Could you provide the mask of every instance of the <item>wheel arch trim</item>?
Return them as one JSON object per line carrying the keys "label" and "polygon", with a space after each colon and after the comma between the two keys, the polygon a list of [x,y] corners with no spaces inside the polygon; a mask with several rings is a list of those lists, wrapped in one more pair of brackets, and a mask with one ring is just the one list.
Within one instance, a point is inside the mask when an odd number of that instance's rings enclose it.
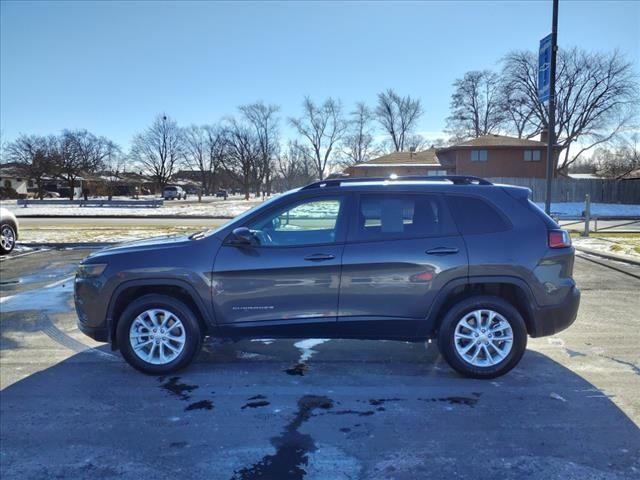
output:
{"label": "wheel arch trim", "polygon": [[198,311],[194,313],[199,315],[203,322],[206,329],[210,330],[215,327],[215,317],[211,307],[206,305],[194,287],[189,283],[183,280],[171,278],[146,278],[148,279],[129,280],[118,285],[114,290],[109,301],[106,317],[109,335],[109,341],[114,349],[116,346],[115,334],[116,322],[114,315],[116,306],[121,295],[127,290],[131,288],[144,287],[176,287],[185,290],[194,304]]}
{"label": "wheel arch trim", "polygon": [[441,288],[430,308],[426,318],[427,319],[419,335],[427,337],[432,335],[436,331],[442,316],[440,314],[447,301],[451,299],[454,291],[458,288],[463,287],[473,287],[474,285],[491,284],[503,284],[515,286],[524,294],[525,298],[524,307],[527,312],[520,312],[523,314],[528,332],[535,332],[534,313],[538,306],[532,291],[528,284],[521,278],[513,276],[489,276],[478,276],[462,277],[451,280]]}

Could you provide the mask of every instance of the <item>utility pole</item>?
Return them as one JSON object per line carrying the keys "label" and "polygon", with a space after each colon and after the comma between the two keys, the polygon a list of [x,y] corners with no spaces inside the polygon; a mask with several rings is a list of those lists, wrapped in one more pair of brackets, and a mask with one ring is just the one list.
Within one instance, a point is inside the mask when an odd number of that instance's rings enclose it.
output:
{"label": "utility pole", "polygon": [[546,182],[545,213],[550,214],[551,210],[552,186],[552,180],[555,166],[554,161],[554,147],[556,142],[555,127],[555,114],[556,92],[555,88],[556,80],[557,35],[558,15],[558,0],[553,0],[552,32],[551,37],[552,46],[551,51],[550,78],[550,84],[548,108],[548,134],[547,157]]}

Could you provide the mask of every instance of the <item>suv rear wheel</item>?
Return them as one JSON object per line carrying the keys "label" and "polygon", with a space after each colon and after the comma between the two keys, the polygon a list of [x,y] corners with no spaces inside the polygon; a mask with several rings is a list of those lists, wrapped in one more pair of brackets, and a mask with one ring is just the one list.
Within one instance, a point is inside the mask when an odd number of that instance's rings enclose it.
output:
{"label": "suv rear wheel", "polygon": [[2,224],[0,227],[0,254],[8,254],[14,249],[16,242],[16,234],[15,229],[12,225],[8,224]]}
{"label": "suv rear wheel", "polygon": [[149,294],[138,298],[127,307],[118,321],[116,335],[123,356],[128,363],[142,372],[150,374],[164,374],[176,371],[189,365],[201,348],[202,342],[202,333],[195,314],[182,302],[170,296],[155,294]]}
{"label": "suv rear wheel", "polygon": [[474,378],[494,378],[505,374],[517,365],[525,352],[527,341],[527,334],[525,322],[516,308],[502,298],[491,296],[474,296],[455,304],[447,313],[443,320],[438,333],[438,343],[440,351],[451,367],[463,375]]}

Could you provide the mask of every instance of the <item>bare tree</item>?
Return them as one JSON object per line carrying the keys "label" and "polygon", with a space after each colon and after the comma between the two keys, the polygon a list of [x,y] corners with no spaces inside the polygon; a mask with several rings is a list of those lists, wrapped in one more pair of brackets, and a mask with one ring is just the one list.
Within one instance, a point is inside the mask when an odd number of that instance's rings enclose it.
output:
{"label": "bare tree", "polygon": [[637,132],[628,137],[624,136],[620,138],[614,149],[608,148],[598,148],[594,153],[592,161],[596,166],[597,170],[601,175],[619,179],[640,168],[640,153],[639,144],[640,136]]}
{"label": "bare tree", "polygon": [[290,123],[308,143],[313,156],[316,172],[320,180],[324,179],[327,167],[332,157],[334,148],[344,135],[347,128],[347,124],[342,115],[342,108],[340,102],[330,97],[321,105],[317,105],[307,96],[303,103],[303,115],[299,118],[289,118]]}
{"label": "bare tree", "polygon": [[56,142],[54,137],[48,137],[32,135],[20,135],[17,139],[6,144],[5,151],[7,160],[15,162],[27,178],[34,181],[38,191],[38,198],[43,199],[45,191],[44,188],[47,178],[53,174],[52,153],[52,147],[55,147]]}
{"label": "bare tree", "polygon": [[[557,144],[564,149],[563,157],[557,168],[561,171],[566,171],[571,164],[578,160],[583,153],[601,144],[605,144],[621,132],[633,121],[638,103],[639,91],[638,83],[631,64],[617,51],[606,53],[591,53],[574,48],[559,51],[556,90],[556,132]],[[504,60],[503,75],[507,88],[519,94],[521,99],[532,109],[536,118],[530,123],[539,130],[546,129],[548,124],[547,108],[537,101],[537,57],[531,52],[520,52],[509,53]],[[571,146],[579,144],[575,151],[571,151]]]}
{"label": "bare tree", "polygon": [[282,188],[286,190],[302,186],[311,182],[315,175],[313,156],[307,146],[301,145],[296,141],[289,141],[286,151],[279,155],[277,161],[277,172],[282,184]]}
{"label": "bare tree", "polygon": [[347,131],[342,141],[343,155],[344,159],[342,163],[345,166],[349,166],[364,162],[370,159],[376,152],[374,141],[372,125],[373,113],[365,103],[359,102],[350,114]]}
{"label": "bare tree", "polygon": [[225,130],[226,134],[227,155],[224,158],[224,165],[226,169],[236,174],[240,179],[244,195],[247,200],[250,198],[251,187],[254,179],[254,170],[256,162],[261,158],[261,154],[260,143],[252,128],[248,125],[231,118],[228,121],[228,125]]}
{"label": "bare tree", "polygon": [[219,173],[223,166],[227,149],[227,139],[225,129],[217,125],[208,125],[204,127],[206,134],[206,161],[201,170],[203,173],[202,177],[204,182],[205,192],[212,194],[216,191]]}
{"label": "bare tree", "polygon": [[411,135],[424,111],[420,99],[413,99],[409,95],[402,97],[390,88],[386,92],[378,93],[378,103],[375,112],[376,118],[383,128],[389,135],[395,151],[404,151],[406,146],[406,139]]}
{"label": "bare tree", "polygon": [[275,159],[277,155],[279,147],[279,135],[278,124],[279,120],[276,115],[280,108],[276,105],[265,105],[262,101],[239,107],[247,122],[253,126],[258,142],[260,150],[260,156],[254,168],[254,188],[258,196],[263,182],[268,196],[271,192],[271,181]]}
{"label": "bare tree", "polygon": [[518,138],[530,138],[540,133],[541,129],[541,125],[536,114],[537,105],[532,105],[527,98],[522,92],[511,86],[503,79],[500,83],[500,93],[499,102],[505,118],[503,126],[506,131],[512,133],[516,134]]}
{"label": "bare tree", "polygon": [[211,126],[203,126],[191,125],[183,130],[185,161],[190,168],[198,172],[200,176],[201,186],[199,196],[211,193],[211,188],[216,168],[218,164],[217,149],[220,139],[216,128]]}
{"label": "bare tree", "polygon": [[64,130],[58,139],[57,145],[52,156],[56,176],[66,181],[69,189],[69,198],[73,200],[76,183],[83,174],[97,171],[104,166],[104,161],[117,147],[114,143],[103,137],[98,137],[85,130]]}
{"label": "bare tree", "polygon": [[136,135],[133,139],[130,156],[136,162],[153,177],[159,189],[162,190],[172,177],[184,156],[184,146],[183,133],[174,120],[164,114],[156,117],[152,125],[142,133]]}
{"label": "bare tree", "polygon": [[458,137],[475,138],[485,135],[496,133],[505,122],[505,112],[501,103],[501,88],[499,76],[495,73],[488,70],[482,71],[468,71],[462,79],[457,79],[453,85],[455,89],[452,95],[450,107],[451,113],[447,120],[447,129]]}

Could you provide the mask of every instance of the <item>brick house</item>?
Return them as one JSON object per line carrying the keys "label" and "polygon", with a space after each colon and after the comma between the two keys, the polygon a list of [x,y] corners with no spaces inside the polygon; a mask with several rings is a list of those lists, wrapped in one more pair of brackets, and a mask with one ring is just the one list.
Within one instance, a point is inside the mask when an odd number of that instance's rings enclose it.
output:
{"label": "brick house", "polygon": [[347,168],[344,172],[352,177],[387,177],[394,173],[399,176],[422,175],[440,175],[453,174],[454,172],[451,167],[445,167],[439,162],[436,148],[431,148],[427,150],[419,152],[394,152]]}
{"label": "brick house", "polygon": [[[446,174],[469,175],[484,177],[511,177],[546,178],[546,150],[547,146],[546,142],[499,135],[486,135],[440,149],[431,148],[422,152],[396,152],[346,169],[345,173],[355,177],[387,176],[392,173],[402,176],[409,175],[439,175]],[[554,153],[554,176],[560,150],[558,147]]]}

